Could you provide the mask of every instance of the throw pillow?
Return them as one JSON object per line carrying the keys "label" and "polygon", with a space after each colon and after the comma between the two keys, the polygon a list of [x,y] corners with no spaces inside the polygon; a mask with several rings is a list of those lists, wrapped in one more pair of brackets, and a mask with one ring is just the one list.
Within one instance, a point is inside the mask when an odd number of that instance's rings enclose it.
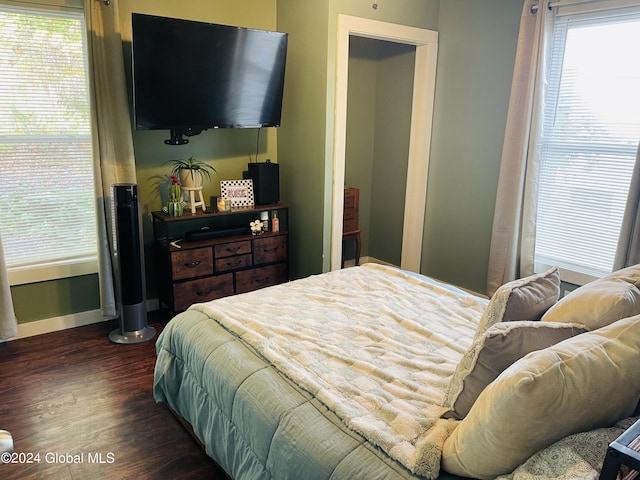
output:
{"label": "throw pillow", "polygon": [[477,337],[457,367],[445,395],[444,406],[450,409],[443,418],[454,418],[459,420],[465,417],[482,391],[502,373],[505,369],[530,352],[543,349],[587,330],[576,324],[544,323],[536,321],[515,321],[495,324],[481,335]]}
{"label": "throw pillow", "polygon": [[640,395],[640,315],[621,320],[608,326],[570,338],[543,350],[532,352],[509,367],[482,392],[468,414],[443,444],[442,468],[451,473],[474,478],[486,479],[510,472],[535,453],[568,435],[611,425],[633,413]]}
{"label": "throw pillow", "polygon": [[618,278],[623,279],[629,283],[633,283],[637,286],[640,286],[640,264],[638,264],[615,271],[603,278]]}
{"label": "throw pillow", "polygon": [[524,320],[539,320],[546,311],[557,302],[560,292],[560,280],[558,268],[553,267],[542,273],[535,274],[509,282],[499,287],[492,297],[478,326],[476,337],[494,324],[505,321]]}
{"label": "throw pillow", "polygon": [[579,323],[592,330],[605,326],[624,318],[640,314],[640,291],[636,282],[640,283],[638,276],[639,267],[635,266],[615,272],[576,289],[563,298],[547,311],[541,320],[547,322]]}

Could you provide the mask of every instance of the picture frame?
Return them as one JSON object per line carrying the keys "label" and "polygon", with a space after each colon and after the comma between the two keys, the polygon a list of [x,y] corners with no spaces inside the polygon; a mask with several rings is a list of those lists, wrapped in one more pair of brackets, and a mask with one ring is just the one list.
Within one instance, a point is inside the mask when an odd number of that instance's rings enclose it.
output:
{"label": "picture frame", "polygon": [[254,198],[253,183],[252,179],[245,179],[243,180],[226,180],[220,181],[221,189],[221,196],[230,199],[232,208],[237,207],[250,207],[254,206]]}

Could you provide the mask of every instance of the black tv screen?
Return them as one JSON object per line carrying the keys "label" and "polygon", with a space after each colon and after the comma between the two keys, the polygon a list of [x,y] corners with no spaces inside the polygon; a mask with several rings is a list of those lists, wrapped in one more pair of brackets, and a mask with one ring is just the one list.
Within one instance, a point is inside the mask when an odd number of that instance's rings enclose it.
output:
{"label": "black tv screen", "polygon": [[284,33],[139,14],[133,13],[132,18],[132,47],[135,129],[144,130],[170,129],[178,134],[195,134],[207,128],[252,128],[280,126],[288,35]]}

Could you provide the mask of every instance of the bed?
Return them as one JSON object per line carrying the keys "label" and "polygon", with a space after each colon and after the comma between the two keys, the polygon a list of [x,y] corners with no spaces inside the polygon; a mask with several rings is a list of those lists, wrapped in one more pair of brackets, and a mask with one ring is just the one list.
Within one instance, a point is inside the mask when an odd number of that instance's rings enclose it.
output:
{"label": "bed", "polygon": [[[158,339],[153,395],[188,424],[211,457],[234,479],[318,479],[499,478],[563,478],[530,476],[531,461],[540,469],[535,457],[549,448],[564,448],[562,442],[576,434],[615,435],[636,413],[640,391],[640,289],[640,267],[619,271],[558,301],[560,281],[557,268],[509,283],[488,300],[428,278],[389,266],[366,264],[189,307],[169,322]],[[590,466],[585,450],[602,449],[601,441],[583,447],[567,469],[568,475],[577,468],[591,469],[597,479],[598,464]]]}

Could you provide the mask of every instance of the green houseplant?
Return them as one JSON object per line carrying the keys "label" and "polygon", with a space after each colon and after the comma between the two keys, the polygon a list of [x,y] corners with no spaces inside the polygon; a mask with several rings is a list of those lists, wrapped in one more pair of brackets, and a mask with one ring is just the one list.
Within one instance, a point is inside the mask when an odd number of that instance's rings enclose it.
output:
{"label": "green houseplant", "polygon": [[169,187],[168,202],[166,208],[166,212],[171,216],[182,216],[184,208],[184,204],[182,200],[181,187],[179,182],[176,176],[172,174],[171,179],[172,183]]}
{"label": "green houseplant", "polygon": [[214,167],[202,161],[197,160],[190,156],[189,158],[172,160],[168,163],[172,164],[171,175],[179,176],[182,186],[186,188],[196,188],[202,186],[202,178],[204,177],[211,181],[213,174],[217,173]]}

